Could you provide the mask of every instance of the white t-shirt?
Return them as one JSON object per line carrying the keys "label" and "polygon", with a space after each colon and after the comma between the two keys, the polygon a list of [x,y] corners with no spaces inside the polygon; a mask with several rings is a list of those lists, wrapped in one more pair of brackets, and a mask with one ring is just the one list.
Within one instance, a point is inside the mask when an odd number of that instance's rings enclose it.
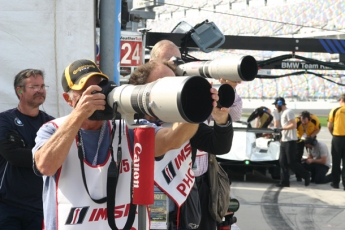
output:
{"label": "white t-shirt", "polygon": [[[295,118],[294,112],[290,109],[285,109],[282,113],[280,123],[281,127],[288,125],[289,121],[294,120]],[[289,130],[282,130],[282,136],[281,141],[284,142],[295,140],[297,140],[297,134],[296,129],[291,129]]]}
{"label": "white t-shirt", "polygon": [[330,167],[330,155],[326,144],[322,142],[318,142],[311,150],[310,153],[313,157],[315,159],[319,159],[324,156],[327,156],[325,165],[329,167]]}

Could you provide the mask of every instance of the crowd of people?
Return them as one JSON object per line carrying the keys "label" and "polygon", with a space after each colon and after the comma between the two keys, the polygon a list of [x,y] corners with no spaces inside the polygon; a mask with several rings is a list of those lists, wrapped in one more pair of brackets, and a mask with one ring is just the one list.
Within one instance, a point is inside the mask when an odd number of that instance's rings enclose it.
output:
{"label": "crowd of people", "polygon": [[[73,62],[65,68],[61,79],[64,101],[73,108],[71,114],[58,118],[54,118],[38,108],[44,103],[48,87],[44,82],[44,71],[33,69],[26,69],[16,75],[14,81],[15,94],[19,100],[17,107],[0,113],[0,229],[21,229],[34,230],[43,228],[47,230],[66,229],[131,229],[127,226],[138,226],[138,212],[133,204],[132,169],[135,159],[133,159],[133,131],[122,119],[89,119],[95,112],[104,110],[106,106],[106,98],[102,91],[101,86],[109,83],[109,79],[92,60],[81,59]],[[218,91],[211,87],[212,112],[207,120],[198,124],[184,122],[166,123],[155,117],[146,115],[137,120],[138,124],[144,124],[154,128],[154,178],[155,190],[167,195],[169,204],[167,208],[168,219],[167,228],[171,230],[192,229],[182,214],[188,199],[193,200],[195,210],[187,215],[199,214],[198,222],[193,223],[193,229],[203,229],[216,230],[218,222],[210,215],[209,207],[210,199],[210,185],[207,175],[210,154],[218,155],[228,153],[231,149],[233,134],[232,121],[239,121],[242,115],[242,98],[235,92],[235,99],[231,108],[217,107]],[[328,121],[328,128],[332,135],[332,175],[326,175],[331,165],[327,146],[316,138],[321,128],[318,118],[305,110],[296,118],[294,112],[287,107],[284,98],[279,97],[274,102],[275,107],[273,111],[265,107],[258,108],[250,119],[259,118],[256,126],[261,128],[272,127],[281,129],[280,152],[281,179],[277,186],[282,187],[290,187],[290,168],[294,171],[298,181],[304,180],[306,187],[312,182],[319,183],[332,182],[332,188],[339,188],[341,170],[340,163],[345,161],[345,121],[344,112],[345,94],[340,97],[340,106],[331,111]],[[129,83],[135,85],[141,85],[153,82],[165,77],[176,75],[176,67],[171,58],[181,58],[180,49],[173,43],[163,39],[152,48],[150,61],[137,68],[131,75]],[[235,89],[240,82],[220,78],[220,83],[230,85]],[[187,183],[182,194],[178,185],[182,182]],[[146,222],[146,229],[149,229],[149,216],[145,214]],[[177,159],[181,160],[177,168],[172,165]],[[118,189],[111,191],[111,186],[113,182]],[[305,148],[308,154],[306,158],[302,158]],[[345,174],[343,170],[342,179],[344,184]]]}
{"label": "crowd of people", "polygon": [[[19,100],[18,107],[1,113],[0,144],[0,171],[1,175],[0,200],[0,229],[106,229],[119,227],[138,226],[136,206],[133,211],[131,175],[133,160],[131,153],[133,147],[133,131],[121,120],[114,121],[89,119],[95,112],[104,110],[106,105],[105,95],[101,93],[101,85],[109,83],[109,77],[103,73],[93,61],[81,59],[73,62],[66,67],[61,78],[64,101],[74,109],[70,114],[56,119],[39,109],[45,99],[48,87],[44,82],[43,71],[31,69],[21,71],[15,78],[14,83],[15,93]],[[165,192],[169,198],[169,222],[166,226],[170,229],[189,229],[190,226],[183,226],[180,210],[187,198],[193,196],[200,204],[196,206],[201,214],[200,223],[195,223],[194,229],[216,229],[217,223],[209,214],[208,207],[210,193],[207,176],[209,154],[224,154],[230,151],[233,133],[232,121],[241,119],[242,101],[237,93],[233,109],[217,107],[218,93],[216,89],[211,87],[210,92],[213,109],[210,118],[199,124],[194,124],[181,122],[169,123],[163,122],[154,117],[145,116],[138,123],[152,126],[155,131],[154,162],[154,178],[156,189]],[[151,60],[132,73],[130,83],[135,85],[146,84],[167,76],[175,76],[175,67],[173,62],[168,60],[172,57],[182,57],[178,47],[169,41],[160,41],[152,50]],[[123,170],[116,178],[116,192],[115,199],[116,207],[111,208],[108,197],[112,194],[106,185],[110,183],[108,172],[115,164]],[[160,172],[181,155],[184,151],[184,163],[178,166],[172,179],[173,183],[167,183],[165,176]],[[183,197],[176,183],[184,181],[187,174],[190,181]],[[123,205],[129,209],[129,215],[119,215],[117,208]],[[220,78],[221,84],[228,84],[235,88],[238,83]],[[213,119],[213,126],[209,126],[209,121]],[[106,219],[104,215],[116,217]],[[114,151],[118,147],[122,151]],[[147,220],[145,228],[149,228]]]}
{"label": "crowd of people", "polygon": [[[281,130],[280,149],[279,161],[281,169],[281,179],[277,186],[280,187],[290,187],[290,168],[295,174],[297,181],[302,181],[303,177],[306,187],[312,182],[318,184],[330,183],[332,187],[338,189],[340,181],[340,174],[342,177],[342,182],[345,178],[345,173],[341,170],[340,165],[345,159],[343,154],[345,149],[343,144],[345,133],[345,118],[343,110],[345,98],[345,94],[342,94],[339,99],[339,106],[331,110],[328,117],[328,122],[327,126],[329,131],[332,136],[332,145],[330,153],[325,143],[318,140],[317,137],[321,129],[321,125],[317,116],[307,111],[302,111],[297,117],[292,110],[288,108],[283,97],[278,97],[273,103],[275,107],[272,113],[268,108],[262,106],[256,109],[249,117],[247,121],[250,122],[256,118],[255,127],[262,128],[268,127]],[[305,151],[307,155],[303,158]],[[331,167],[331,173],[328,172]]]}

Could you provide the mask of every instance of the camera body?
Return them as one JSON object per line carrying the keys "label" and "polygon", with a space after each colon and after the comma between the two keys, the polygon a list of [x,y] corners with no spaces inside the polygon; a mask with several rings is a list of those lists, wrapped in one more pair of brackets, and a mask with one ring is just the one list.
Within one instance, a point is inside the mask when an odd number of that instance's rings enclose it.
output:
{"label": "camera body", "polygon": [[[112,120],[115,115],[115,114],[112,107],[107,103],[106,102],[105,109],[106,110],[97,110],[88,118],[91,120]],[[93,94],[97,93],[101,93],[104,94],[107,98],[107,96],[116,86],[115,82],[106,80],[102,80],[98,85],[102,88],[101,91],[95,91],[91,93]],[[120,116],[120,114],[117,115]]]}

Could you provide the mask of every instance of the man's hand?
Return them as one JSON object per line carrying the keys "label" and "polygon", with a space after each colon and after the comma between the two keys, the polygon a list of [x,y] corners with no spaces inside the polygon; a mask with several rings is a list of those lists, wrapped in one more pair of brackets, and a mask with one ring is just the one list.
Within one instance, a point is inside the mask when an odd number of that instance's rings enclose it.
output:
{"label": "man's hand", "polygon": [[284,129],[280,128],[274,128],[272,129],[274,133],[282,133],[280,132]]}
{"label": "man's hand", "polygon": [[226,107],[218,108],[217,105],[217,101],[219,100],[218,91],[217,89],[213,88],[211,88],[212,98],[214,100],[213,103],[212,117],[214,120],[218,125],[222,125],[227,123],[229,118],[229,114],[230,108],[224,108]]}
{"label": "man's hand", "polygon": [[229,119],[229,114],[230,108],[226,108],[222,107],[223,108],[214,107],[211,115],[216,123],[216,124],[221,125],[223,125],[227,123]]}
{"label": "man's hand", "polygon": [[22,148],[26,146],[24,141],[20,135],[16,130],[10,129],[8,133],[6,133],[6,137],[9,142],[14,144],[17,148],[18,147]]}
{"label": "man's hand", "polygon": [[[213,88],[210,89],[212,100],[213,98],[213,107],[217,107],[217,101],[219,100],[218,91],[217,89]],[[211,84],[212,86],[212,83]]]}
{"label": "man's hand", "polygon": [[314,159],[308,158],[307,160],[306,158],[306,163],[309,164],[313,163]]}
{"label": "man's hand", "polygon": [[219,81],[221,84],[229,84],[231,86],[235,89],[237,85],[241,83],[241,81],[236,81],[226,80],[222,78],[220,78]]}
{"label": "man's hand", "polygon": [[105,95],[101,93],[91,93],[93,92],[102,90],[100,86],[96,85],[91,85],[83,92],[79,99],[78,103],[77,103],[73,112],[76,112],[85,119],[90,117],[96,110],[104,110],[105,108],[106,103],[105,99]]}

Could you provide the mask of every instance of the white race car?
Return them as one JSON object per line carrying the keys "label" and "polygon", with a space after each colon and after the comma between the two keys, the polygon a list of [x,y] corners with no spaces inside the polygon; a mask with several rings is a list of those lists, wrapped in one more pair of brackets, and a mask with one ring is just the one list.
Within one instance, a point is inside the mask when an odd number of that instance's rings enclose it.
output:
{"label": "white race car", "polygon": [[269,172],[273,179],[280,179],[280,168],[279,163],[280,147],[279,138],[280,134],[277,130],[266,128],[251,128],[250,123],[244,122],[233,122],[234,132],[233,140],[231,149],[229,153],[221,155],[217,155],[218,160],[222,166],[244,170],[244,173],[251,171],[255,169],[264,173]]}

